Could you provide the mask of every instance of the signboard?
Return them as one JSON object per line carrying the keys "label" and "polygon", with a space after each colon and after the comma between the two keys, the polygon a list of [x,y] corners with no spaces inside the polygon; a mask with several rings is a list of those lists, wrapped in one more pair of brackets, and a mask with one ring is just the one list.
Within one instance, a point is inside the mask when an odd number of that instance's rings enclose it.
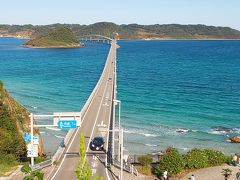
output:
{"label": "signboard", "polygon": [[54,121],[53,125],[58,126],[59,122],[60,121],[64,121],[69,120],[67,121],[76,120],[77,124],[76,122],[77,126],[81,126],[81,112],[54,112],[53,115],[53,121]]}
{"label": "signboard", "polygon": [[36,133],[33,137],[33,143],[34,145],[38,145],[39,143],[38,133],[37,135]]}
{"label": "signboard", "polygon": [[64,129],[75,128],[77,127],[77,123],[76,120],[62,120],[58,121],[58,128]]}
{"label": "signboard", "polygon": [[25,131],[24,136],[24,141],[27,142],[31,142],[31,133],[26,133]]}
{"label": "signboard", "polygon": [[35,145],[31,146],[31,144],[28,144],[27,149],[28,150],[27,153],[27,157],[38,157],[38,145]]}
{"label": "signboard", "polygon": [[[26,133],[25,131],[24,136],[24,141],[28,143],[32,142],[31,141],[31,133]],[[33,144],[37,144],[38,146],[39,142],[38,133],[37,135],[36,133],[33,137]]]}

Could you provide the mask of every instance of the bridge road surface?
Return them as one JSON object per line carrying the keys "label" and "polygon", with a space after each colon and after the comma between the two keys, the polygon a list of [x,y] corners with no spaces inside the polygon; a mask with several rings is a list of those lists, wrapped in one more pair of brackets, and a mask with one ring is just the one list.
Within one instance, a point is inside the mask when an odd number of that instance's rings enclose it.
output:
{"label": "bridge road surface", "polygon": [[94,176],[102,176],[103,180],[114,179],[109,173],[105,165],[107,158],[106,152],[102,151],[91,151],[89,147],[90,142],[93,137],[98,136],[103,136],[105,141],[104,148],[107,152],[108,148],[108,139],[109,133],[106,131],[109,129],[111,117],[112,109],[112,102],[113,92],[115,77],[114,70],[115,72],[116,54],[116,42],[114,39],[111,44],[110,50],[105,64],[105,68],[102,74],[102,79],[100,83],[96,93],[82,118],[82,126],[76,129],[64,154],[60,161],[58,166],[55,168],[50,176],[50,179],[55,180],[76,180],[76,176],[75,172],[77,163],[79,159],[79,139],[81,133],[83,133],[85,137],[85,145],[87,153],[87,159],[90,166],[92,170]]}

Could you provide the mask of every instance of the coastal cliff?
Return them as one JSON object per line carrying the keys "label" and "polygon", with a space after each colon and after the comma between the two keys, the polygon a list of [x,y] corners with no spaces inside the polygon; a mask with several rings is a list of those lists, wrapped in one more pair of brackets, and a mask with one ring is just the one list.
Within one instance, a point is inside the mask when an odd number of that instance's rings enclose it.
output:
{"label": "coastal cliff", "polygon": [[[20,104],[14,99],[12,98],[4,87],[3,83],[0,80],[0,138],[0,154],[1,156],[6,155],[13,155],[17,160],[21,160],[26,159],[26,145],[23,138],[23,133],[26,132],[30,132],[30,126],[29,128],[30,123],[29,112]],[[41,136],[37,128],[33,130],[38,134],[39,138],[39,155],[41,156],[43,153],[43,146]]]}
{"label": "coastal cliff", "polygon": [[83,45],[79,43],[79,42],[73,32],[68,28],[64,27],[62,27],[51,30],[50,31],[33,39],[31,39],[22,45],[24,46],[34,48],[68,48],[83,47]]}

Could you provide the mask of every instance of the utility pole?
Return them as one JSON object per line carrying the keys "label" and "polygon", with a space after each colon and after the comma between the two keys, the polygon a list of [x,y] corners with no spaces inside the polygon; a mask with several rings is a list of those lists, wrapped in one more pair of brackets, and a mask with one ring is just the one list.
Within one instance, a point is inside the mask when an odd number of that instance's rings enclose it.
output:
{"label": "utility pole", "polygon": [[[30,116],[31,130],[31,149],[33,152],[33,113],[31,113]],[[31,166],[34,166],[34,158],[32,154],[31,159]]]}
{"label": "utility pole", "polygon": [[121,164],[120,162],[121,166],[121,180],[123,180],[123,130],[121,127]]}

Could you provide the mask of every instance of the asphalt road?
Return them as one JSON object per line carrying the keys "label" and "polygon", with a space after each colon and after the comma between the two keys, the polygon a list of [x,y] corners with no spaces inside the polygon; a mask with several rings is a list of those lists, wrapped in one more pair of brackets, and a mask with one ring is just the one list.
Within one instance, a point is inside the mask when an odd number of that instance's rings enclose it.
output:
{"label": "asphalt road", "polygon": [[[68,180],[75,180],[76,176],[74,171],[76,170],[76,165],[79,159],[79,138],[81,133],[83,133],[85,137],[85,145],[87,154],[87,158],[92,170],[94,176],[102,176],[103,180],[114,179],[111,175],[105,165],[107,160],[108,142],[109,132],[108,132],[110,124],[111,118],[113,98],[113,92],[115,77],[114,73],[116,60],[116,41],[112,41],[108,57],[106,61],[105,68],[102,75],[102,79],[99,85],[96,93],[86,111],[83,115],[82,120],[83,121],[82,126],[77,129],[76,130],[64,154],[58,166],[54,170],[50,176],[50,179],[59,180],[65,179]],[[105,151],[91,151],[89,147],[90,141],[96,136],[103,136],[105,141],[104,147]]]}

